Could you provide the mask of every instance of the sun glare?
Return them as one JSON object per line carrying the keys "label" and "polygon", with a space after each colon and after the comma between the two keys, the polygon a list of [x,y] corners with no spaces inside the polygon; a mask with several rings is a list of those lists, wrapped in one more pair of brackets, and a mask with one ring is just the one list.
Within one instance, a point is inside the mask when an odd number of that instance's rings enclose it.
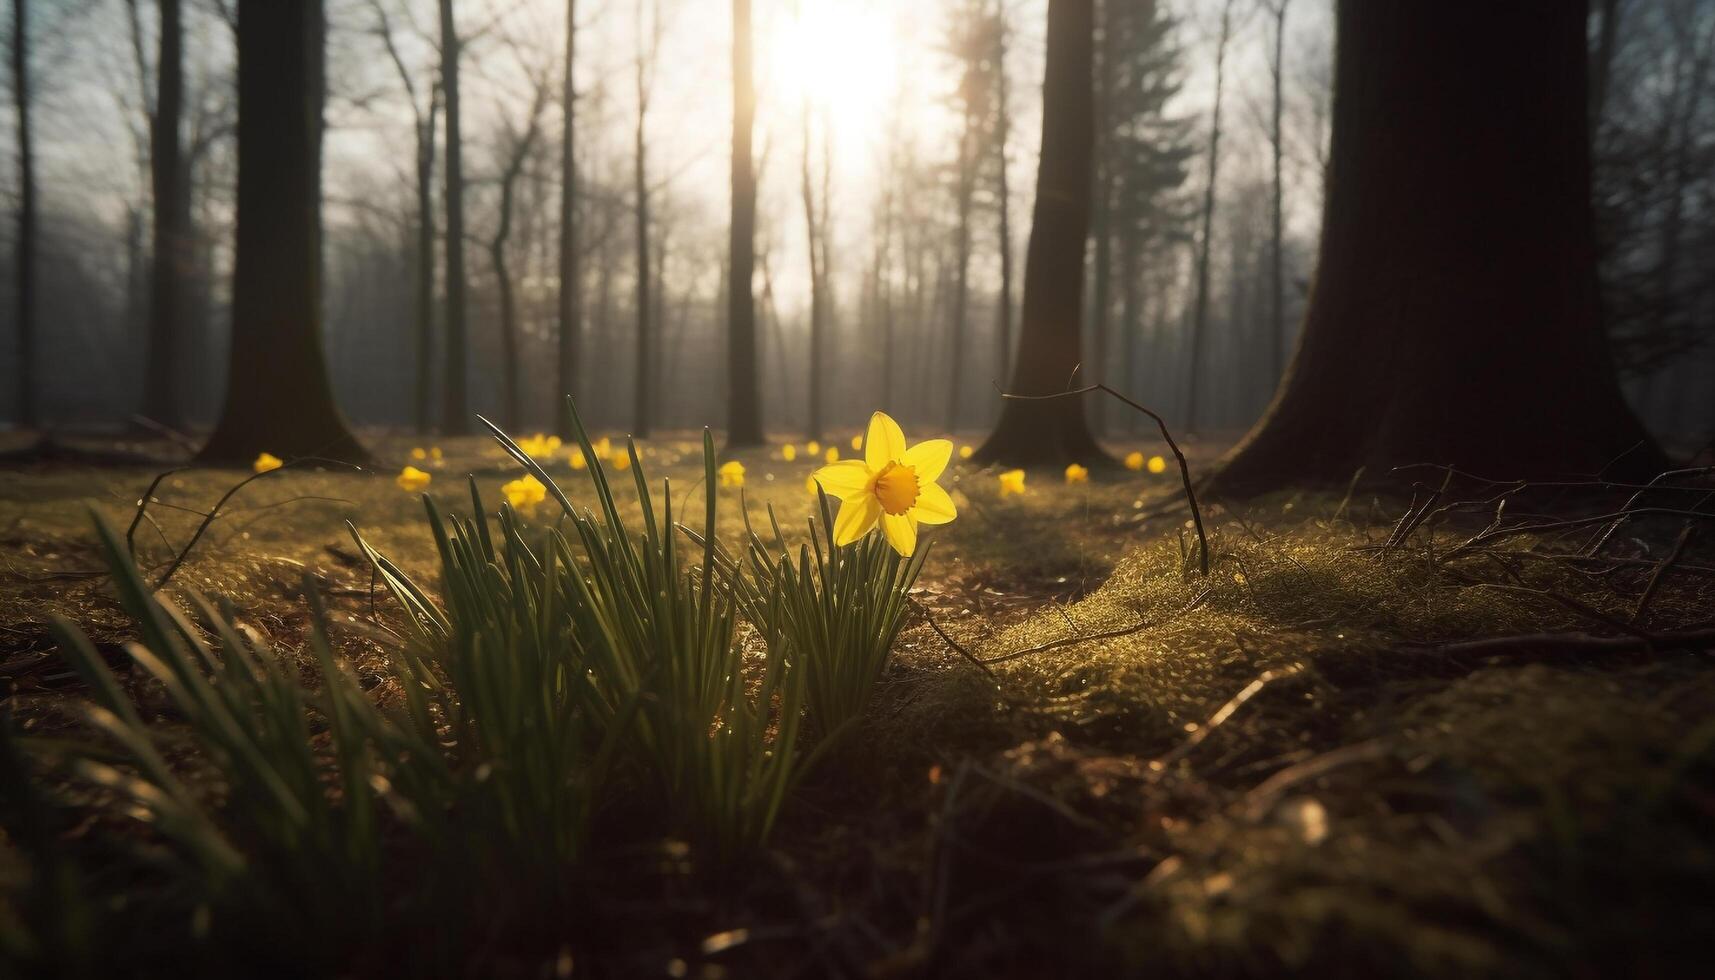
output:
{"label": "sun glare", "polygon": [[798,110],[807,97],[812,112],[826,115],[836,140],[848,147],[872,144],[883,131],[898,69],[898,43],[888,17],[866,0],[811,0],[773,23],[767,56],[771,76],[765,81],[783,110]]}

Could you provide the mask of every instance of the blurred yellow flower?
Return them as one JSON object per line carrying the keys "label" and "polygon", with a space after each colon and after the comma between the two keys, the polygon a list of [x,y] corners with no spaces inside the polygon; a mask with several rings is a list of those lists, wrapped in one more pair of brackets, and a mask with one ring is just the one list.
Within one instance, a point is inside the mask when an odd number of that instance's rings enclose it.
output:
{"label": "blurred yellow flower", "polygon": [[561,439],[557,436],[538,433],[524,439],[518,440],[517,444],[525,453],[534,459],[545,461],[551,458],[561,445]]}
{"label": "blurred yellow flower", "polygon": [[745,479],[745,469],[741,462],[734,460],[721,464],[717,472],[721,487],[743,487]]}
{"label": "blurred yellow flower", "polygon": [[1162,456],[1156,455],[1149,458],[1147,465],[1148,472],[1152,474],[1159,474],[1165,471],[1166,467],[1166,461]]}
{"label": "blurred yellow flower", "polygon": [[533,514],[537,506],[546,499],[546,488],[532,473],[501,485],[501,489],[511,507],[515,510],[529,514]]}
{"label": "blurred yellow flower", "polygon": [[1021,469],[1014,469],[1000,473],[998,477],[1000,494],[1003,498],[1012,495],[1021,495],[1026,492],[1025,483],[1026,473]]}
{"label": "blurred yellow flower", "polygon": [[610,439],[604,435],[592,445],[595,455],[599,458],[606,458],[612,454],[612,447]]}
{"label": "blurred yellow flower", "polygon": [[620,451],[615,451],[610,458],[610,462],[616,471],[624,471],[629,469],[631,465],[631,460],[628,452]]}
{"label": "blurred yellow flower", "polygon": [[850,441],[850,446],[853,451],[861,451],[863,443],[863,437],[860,433],[852,437]]}
{"label": "blurred yellow flower", "polygon": [[781,448],[781,458],[788,463],[794,461],[797,455],[797,448],[794,444],[788,443]]}
{"label": "blurred yellow flower", "polygon": [[829,448],[829,464],[817,470],[812,479],[842,501],[834,528],[836,545],[851,544],[879,524],[885,538],[900,555],[909,556],[915,551],[919,525],[947,524],[957,516],[951,496],[935,482],[945,470],[953,451],[953,443],[944,439],[928,440],[907,448],[902,430],[892,418],[881,412],[873,413],[864,442],[864,459],[837,462],[837,450]]}
{"label": "blurred yellow flower", "polygon": [[966,444],[959,448],[958,455],[961,460],[967,460],[971,458],[974,452],[974,448],[970,445]]}
{"label": "blurred yellow flower", "polygon": [[1067,466],[1064,472],[1065,480],[1067,484],[1087,483],[1089,472],[1087,468],[1077,463],[1072,463]]}
{"label": "blurred yellow flower", "polygon": [[430,474],[413,466],[407,465],[401,471],[396,480],[396,484],[403,490],[410,492],[419,492],[428,486],[433,478]]}
{"label": "blurred yellow flower", "polygon": [[443,460],[443,452],[441,448],[437,446],[429,448],[429,455],[432,460],[439,462]]}
{"label": "blurred yellow flower", "polygon": [[825,461],[830,464],[838,462],[840,458],[840,454],[838,448],[833,446],[829,446],[826,451],[825,456]]}
{"label": "blurred yellow flower", "polygon": [[812,456],[819,455],[821,451],[821,446],[818,441],[812,440],[806,443],[806,450],[808,454]]}
{"label": "blurred yellow flower", "polygon": [[1140,471],[1144,468],[1145,462],[1143,454],[1137,451],[1133,451],[1126,456],[1124,460],[1124,464],[1128,470],[1136,471]]}
{"label": "blurred yellow flower", "polygon": [[422,447],[415,447],[410,450],[410,459],[418,461],[426,460],[429,457],[427,451]]}
{"label": "blurred yellow flower", "polygon": [[571,467],[575,470],[582,470],[588,467],[580,449],[574,449],[569,455],[570,463]]}
{"label": "blurred yellow flower", "polygon": [[283,464],[282,460],[267,452],[261,452],[253,462],[253,471],[258,474],[268,472],[280,468]]}

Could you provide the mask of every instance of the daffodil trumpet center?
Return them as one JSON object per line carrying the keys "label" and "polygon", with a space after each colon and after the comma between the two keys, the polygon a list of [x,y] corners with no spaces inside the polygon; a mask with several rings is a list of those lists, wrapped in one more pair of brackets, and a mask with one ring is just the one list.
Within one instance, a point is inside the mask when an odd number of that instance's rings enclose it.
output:
{"label": "daffodil trumpet center", "polygon": [[914,467],[901,464],[896,461],[890,461],[871,477],[870,488],[885,514],[896,516],[905,514],[915,505],[920,493],[920,483]]}

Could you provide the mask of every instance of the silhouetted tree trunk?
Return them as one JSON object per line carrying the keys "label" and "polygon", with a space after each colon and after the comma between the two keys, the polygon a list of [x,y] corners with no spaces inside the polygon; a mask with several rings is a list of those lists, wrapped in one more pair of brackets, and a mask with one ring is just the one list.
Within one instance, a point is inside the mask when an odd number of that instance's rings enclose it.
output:
{"label": "silhouetted tree trunk", "polygon": [[1012,347],[1013,291],[1013,267],[1008,148],[1010,140],[1010,82],[1007,68],[1008,32],[1007,8],[1002,2],[996,9],[997,32],[996,158],[997,230],[1000,274],[1000,287],[997,316],[997,358],[996,377],[1005,377],[1009,371]]}
{"label": "silhouetted tree trunk", "polygon": [[[1089,232],[1094,124],[1092,82],[1093,42],[1093,0],[1049,0],[1042,139],[1032,226],[1026,257],[1020,344],[1008,392],[1029,395],[1050,394],[1065,390],[1081,358],[1082,304],[1084,254]],[[1010,465],[1051,465],[1076,461],[1089,465],[1108,461],[1090,433],[1080,398],[1006,400],[996,429],[973,458]]]}
{"label": "silhouetted tree trunk", "polygon": [[756,310],[753,286],[755,265],[756,178],[753,167],[753,137],[755,100],[750,0],[732,0],[733,31],[733,108],[731,162],[731,210],[729,239],[727,441],[730,448],[760,445],[764,440],[758,373]]}
{"label": "silhouetted tree trunk", "polygon": [[953,433],[958,427],[962,388],[962,369],[966,358],[965,339],[969,297],[969,270],[972,248],[971,216],[975,186],[975,174],[981,123],[976,113],[974,93],[967,93],[962,101],[963,117],[956,176],[954,263],[950,348],[950,373],[945,421],[946,430]]}
{"label": "silhouetted tree trunk", "polygon": [[462,435],[472,431],[468,403],[466,300],[467,283],[465,276],[461,105],[459,89],[461,42],[454,17],[454,0],[440,0],[441,82],[445,107],[446,147],[444,206],[446,210],[445,262],[446,266],[445,359],[443,390],[442,432],[449,435]]}
{"label": "silhouetted tree trunk", "polygon": [[149,126],[153,230],[148,336],[142,414],[170,428],[183,425],[181,371],[187,352],[182,350],[185,286],[192,263],[190,232],[190,204],[181,134],[184,99],[182,53],[183,30],[180,0],[159,0],[160,25],[155,104]]}
{"label": "silhouetted tree trunk", "polygon": [[[1116,119],[1113,103],[1118,56],[1119,15],[1115,5],[1129,0],[1103,0],[1100,9],[1100,44],[1097,56],[1096,87],[1094,99],[1096,122],[1094,173],[1095,181],[1092,197],[1093,264],[1090,318],[1092,350],[1091,362],[1086,369],[1089,381],[1105,382],[1108,377],[1110,322],[1112,306],[1111,287],[1113,256],[1113,201],[1116,182],[1117,155],[1114,151]],[[1090,405],[1090,425],[1097,434],[1106,431],[1107,406],[1105,397]]]}
{"label": "silhouetted tree trunk", "polygon": [[336,408],[321,343],[321,158],[325,28],[321,0],[281,3],[272,0],[240,0],[238,17],[238,165],[236,250],[232,306],[232,341],[225,405],[217,426],[198,457],[205,461],[243,463],[264,451],[286,459],[308,455],[362,463],[367,457]]}
{"label": "silhouetted tree trunk", "polygon": [[1209,304],[1211,249],[1218,180],[1219,150],[1226,50],[1230,39],[1232,0],[1226,0],[1223,6],[1215,63],[1214,94],[1206,161],[1206,181],[1201,213],[1201,225],[1196,266],[1196,288],[1190,340],[1185,425],[1187,433],[1195,432],[1198,425],[1198,406]]}
{"label": "silhouetted tree trunk", "polygon": [[1283,156],[1283,114],[1284,36],[1289,0],[1275,0],[1274,50],[1271,67],[1272,103],[1270,138],[1272,160],[1271,269],[1269,324],[1273,375],[1277,380],[1285,369],[1284,310],[1285,283],[1284,279],[1283,224],[1284,191],[1282,170]]}
{"label": "silhouetted tree trunk", "polygon": [[820,249],[824,239],[819,230],[818,210],[811,168],[813,144],[810,112],[807,99],[802,114],[803,150],[801,164],[801,187],[806,223],[806,238],[811,280],[809,346],[809,369],[807,383],[808,408],[806,434],[808,439],[819,441],[822,437],[822,373],[824,366],[825,297],[827,272]]}
{"label": "silhouetted tree trunk", "polygon": [[36,373],[36,299],[37,203],[31,123],[31,92],[29,62],[28,0],[13,0],[13,31],[11,57],[16,115],[19,165],[19,203],[15,249],[16,273],[15,309],[17,338],[17,416],[22,426],[32,427],[40,423]]}
{"label": "silhouetted tree trunk", "polygon": [[440,95],[439,84],[428,85],[429,102],[426,111],[419,104],[416,83],[394,40],[392,29],[383,0],[372,0],[379,23],[378,33],[399,76],[411,108],[415,136],[416,166],[415,176],[416,218],[413,264],[413,318],[415,326],[415,353],[414,424],[419,435],[431,430],[433,330],[434,251],[433,180]]}
{"label": "silhouetted tree trunk", "polygon": [[1600,322],[1590,197],[1585,18],[1583,4],[1402,4],[1341,0],[1337,13],[1338,44],[1331,172],[1317,280],[1293,361],[1270,409],[1212,479],[1222,489],[1246,493],[1298,482],[1344,483],[1360,465],[1378,477],[1397,464],[1431,461],[1508,479],[1598,473],[1632,477],[1660,467],[1663,458],[1622,400]]}
{"label": "silhouetted tree trunk", "polygon": [[507,249],[512,228],[516,186],[539,132],[540,117],[546,102],[546,83],[539,81],[529,110],[524,132],[515,134],[500,177],[500,195],[498,219],[493,237],[489,240],[489,256],[496,277],[500,310],[500,331],[504,361],[502,371],[503,402],[502,417],[505,428],[516,430],[520,422],[520,348],[514,291],[507,260]]}
{"label": "silhouetted tree trunk", "polygon": [[564,399],[577,390],[578,348],[582,324],[582,272],[576,208],[577,178],[575,139],[576,96],[574,70],[576,46],[577,0],[567,0],[562,105],[561,175],[558,308],[559,326],[556,399],[552,414],[563,437],[571,438],[570,420],[563,408]]}
{"label": "silhouetted tree trunk", "polygon": [[646,124],[649,101],[649,68],[654,56],[652,49],[646,57],[643,36],[643,0],[638,0],[636,82],[637,111],[635,127],[634,168],[636,274],[636,333],[634,403],[632,435],[642,439],[650,435],[652,399],[651,381],[653,358],[652,354],[651,277],[649,231],[649,188],[647,183]]}

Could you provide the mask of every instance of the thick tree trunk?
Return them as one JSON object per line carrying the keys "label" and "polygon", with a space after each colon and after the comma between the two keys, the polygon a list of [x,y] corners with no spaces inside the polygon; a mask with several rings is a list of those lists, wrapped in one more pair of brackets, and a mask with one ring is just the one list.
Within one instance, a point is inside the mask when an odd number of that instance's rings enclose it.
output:
{"label": "thick tree trunk", "polygon": [[753,164],[753,136],[755,105],[750,0],[732,0],[733,37],[732,60],[733,76],[728,308],[727,446],[732,449],[763,444],[764,436],[758,375],[756,308],[753,286],[755,267],[756,180]]}
{"label": "thick tree trunk", "polygon": [[363,462],[367,457],[336,408],[321,343],[321,155],[325,26],[321,0],[281,3],[268,0],[240,0],[238,30],[238,173],[236,253],[232,307],[233,325],[227,392],[221,419],[198,457],[204,461],[246,463],[265,451],[286,459],[308,456]]}
{"label": "thick tree trunk", "polygon": [[1362,465],[1374,478],[1403,463],[1438,462],[1496,478],[1537,478],[1578,474],[1640,475],[1660,466],[1663,458],[1622,400],[1600,324],[1589,186],[1585,18],[1582,4],[1403,4],[1340,0],[1331,173],[1318,277],[1294,359],[1269,411],[1212,478],[1224,491],[1249,492],[1300,482],[1344,483]]}
{"label": "thick tree trunk", "polygon": [[445,107],[445,191],[446,227],[445,260],[446,267],[445,360],[443,387],[442,432],[448,435],[463,435],[472,431],[468,403],[466,297],[462,151],[462,128],[459,85],[461,46],[454,17],[453,0],[440,0],[441,82]]}
{"label": "thick tree trunk", "polygon": [[559,264],[557,394],[552,414],[563,438],[572,437],[570,417],[563,409],[564,399],[577,391],[578,348],[582,324],[582,273],[576,209],[577,175],[575,148],[575,82],[574,71],[576,44],[577,0],[567,0],[564,68],[562,94],[563,124],[561,146],[561,176]]}
{"label": "thick tree trunk", "polygon": [[[1081,358],[1083,260],[1089,231],[1094,124],[1092,84],[1093,36],[1093,0],[1049,0],[1042,142],[1032,226],[1026,257],[1020,343],[1009,391],[1021,395],[1048,395],[1065,390]],[[1042,400],[1006,400],[995,431],[974,457],[977,461],[1017,465],[1052,465],[1076,461],[1089,465],[1108,461],[1089,431],[1081,399],[1071,397]]]}
{"label": "thick tree trunk", "polygon": [[16,382],[17,418],[23,427],[34,427],[40,422],[36,371],[36,286],[37,204],[31,122],[31,94],[29,60],[28,0],[13,0],[13,32],[11,56],[17,128],[19,167],[19,207],[17,219],[15,308],[17,339],[17,375]]}
{"label": "thick tree trunk", "polygon": [[192,263],[190,234],[190,205],[180,130],[183,112],[182,21],[180,0],[159,0],[160,23],[155,110],[149,125],[153,227],[152,263],[146,364],[142,414],[163,425],[176,428],[183,425],[182,369],[187,352],[183,348],[184,288]]}

